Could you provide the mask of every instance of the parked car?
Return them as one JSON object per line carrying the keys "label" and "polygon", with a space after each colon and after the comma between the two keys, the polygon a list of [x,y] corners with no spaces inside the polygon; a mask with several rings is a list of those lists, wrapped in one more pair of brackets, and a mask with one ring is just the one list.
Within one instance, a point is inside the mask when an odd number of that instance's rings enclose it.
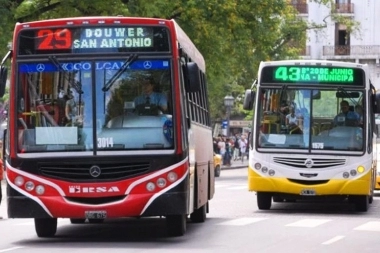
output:
{"label": "parked car", "polygon": [[219,177],[221,172],[222,158],[223,157],[219,154],[215,154],[214,152],[214,165],[215,173],[215,177]]}

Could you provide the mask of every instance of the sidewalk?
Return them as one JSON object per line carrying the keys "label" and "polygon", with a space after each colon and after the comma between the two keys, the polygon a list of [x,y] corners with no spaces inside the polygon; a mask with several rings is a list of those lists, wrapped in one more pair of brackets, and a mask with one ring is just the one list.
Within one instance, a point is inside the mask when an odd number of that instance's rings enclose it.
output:
{"label": "sidewalk", "polygon": [[237,161],[231,160],[231,164],[230,166],[224,165],[223,164],[221,168],[222,170],[235,169],[244,168],[248,168],[248,160],[245,156],[243,162],[240,160],[235,160]]}

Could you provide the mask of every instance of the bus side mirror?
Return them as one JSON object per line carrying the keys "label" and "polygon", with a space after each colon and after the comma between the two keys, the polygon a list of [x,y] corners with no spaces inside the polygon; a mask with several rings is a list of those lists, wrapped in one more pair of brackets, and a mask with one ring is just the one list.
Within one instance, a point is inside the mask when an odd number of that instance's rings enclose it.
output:
{"label": "bus side mirror", "polygon": [[0,97],[3,97],[4,96],[7,82],[7,76],[8,68],[6,66],[2,65],[0,68]]}
{"label": "bus side mirror", "polygon": [[186,65],[185,78],[185,83],[186,91],[189,92],[196,92],[200,90],[201,84],[200,74],[199,69],[196,63],[192,62],[188,62]]}
{"label": "bus side mirror", "polygon": [[243,109],[246,110],[252,110],[253,108],[254,99],[255,95],[255,91],[253,91],[249,89],[245,91],[245,93],[243,105]]}

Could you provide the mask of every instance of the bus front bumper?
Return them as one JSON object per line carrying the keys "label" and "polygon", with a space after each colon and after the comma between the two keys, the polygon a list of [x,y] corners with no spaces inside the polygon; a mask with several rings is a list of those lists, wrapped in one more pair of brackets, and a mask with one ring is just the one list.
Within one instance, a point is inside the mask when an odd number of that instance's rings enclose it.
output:
{"label": "bus front bumper", "polygon": [[303,184],[301,180],[297,180],[297,183],[287,178],[281,178],[266,176],[268,177],[263,177],[256,172],[251,168],[249,168],[248,177],[248,187],[249,191],[262,192],[268,192],[288,194],[301,196],[304,195],[312,196],[345,195],[370,195],[371,191],[371,174],[369,171],[360,178],[352,179],[335,179],[327,180],[323,183],[317,182],[313,183],[313,180],[304,180]]}

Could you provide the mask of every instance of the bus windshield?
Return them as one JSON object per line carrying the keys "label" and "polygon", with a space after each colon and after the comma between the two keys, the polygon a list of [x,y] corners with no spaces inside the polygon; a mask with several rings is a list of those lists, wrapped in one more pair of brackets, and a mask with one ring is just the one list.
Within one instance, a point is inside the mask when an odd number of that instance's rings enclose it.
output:
{"label": "bus windshield", "polygon": [[262,86],[261,89],[262,98],[257,101],[258,115],[257,120],[261,130],[257,132],[257,146],[262,150],[274,148],[287,149],[311,150],[315,152],[322,150],[327,150],[364,151],[363,141],[364,131],[362,127],[365,122],[363,115],[365,115],[362,103],[364,94],[362,90],[346,88],[306,88],[278,86],[275,88],[266,88]]}
{"label": "bus windshield", "polygon": [[139,58],[129,62],[128,66],[120,71],[126,61],[127,57],[119,60],[107,59],[82,61],[74,60],[69,61],[53,58],[57,60],[19,63],[18,88],[17,99],[18,103],[19,153],[38,152],[84,150],[133,150],[156,149],[173,149],[171,78],[171,61],[167,59],[157,59]]}

